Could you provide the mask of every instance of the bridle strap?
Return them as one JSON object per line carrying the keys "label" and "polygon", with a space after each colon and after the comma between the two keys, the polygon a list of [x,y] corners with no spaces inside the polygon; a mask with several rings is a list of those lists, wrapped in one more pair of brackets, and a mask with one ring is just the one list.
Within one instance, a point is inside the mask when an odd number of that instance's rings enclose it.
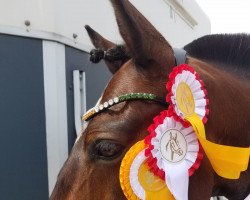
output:
{"label": "bridle strap", "polygon": [[[114,98],[107,101],[102,104],[98,105],[95,107],[90,109],[87,113],[82,116],[82,120],[85,121],[87,121],[92,118],[96,115],[102,112],[115,105],[125,101],[138,100],[142,100],[153,101],[161,104],[166,106],[170,105],[164,100],[166,99],[157,96],[153,94],[147,93],[128,93],[130,94],[125,94]],[[174,53],[176,62],[176,66],[178,66],[186,62],[186,51],[183,49],[173,48]]]}
{"label": "bridle strap", "polygon": [[82,116],[82,120],[85,121],[87,121],[92,118],[96,115],[106,110],[115,105],[125,101],[139,100],[143,100],[152,101],[156,102],[165,106],[166,106],[170,105],[164,100],[166,99],[162,98],[150,93],[129,93],[116,97],[115,97],[101,104],[100,104],[93,108],[89,110],[86,114]]}
{"label": "bridle strap", "polygon": [[174,48],[173,49],[174,53],[176,62],[176,66],[180,66],[178,65],[185,63],[186,61],[186,54],[187,54],[185,50],[184,49]]}

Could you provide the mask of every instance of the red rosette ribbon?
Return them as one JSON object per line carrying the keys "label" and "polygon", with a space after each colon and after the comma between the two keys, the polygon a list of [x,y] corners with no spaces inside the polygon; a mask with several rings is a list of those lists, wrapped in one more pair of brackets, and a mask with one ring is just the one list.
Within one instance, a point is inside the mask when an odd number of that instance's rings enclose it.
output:
{"label": "red rosette ribbon", "polygon": [[207,122],[207,117],[209,113],[208,106],[207,92],[204,88],[204,84],[202,80],[200,79],[199,75],[192,67],[185,64],[182,64],[174,68],[173,70],[169,75],[169,80],[166,86],[168,93],[166,97],[166,101],[170,103],[169,110],[177,121],[182,121],[182,122],[186,127],[190,124],[184,119],[186,113],[182,113],[184,111],[179,108],[178,107],[177,97],[178,91],[178,87],[179,89],[181,84],[185,85],[189,88],[190,92],[192,95],[194,107],[192,111],[192,112],[197,114],[204,124]]}
{"label": "red rosette ribbon", "polygon": [[[176,199],[187,199],[188,183],[188,177],[192,175],[195,170],[199,168],[203,155],[202,150],[192,126],[185,125],[180,121],[176,121],[174,116],[172,112],[168,111],[162,111],[160,115],[154,118],[154,122],[148,129],[150,134],[146,137],[144,141],[147,145],[145,152],[145,156],[147,157],[147,162],[151,171],[165,181],[172,194],[174,195]],[[175,185],[177,184],[182,185],[181,187]]]}

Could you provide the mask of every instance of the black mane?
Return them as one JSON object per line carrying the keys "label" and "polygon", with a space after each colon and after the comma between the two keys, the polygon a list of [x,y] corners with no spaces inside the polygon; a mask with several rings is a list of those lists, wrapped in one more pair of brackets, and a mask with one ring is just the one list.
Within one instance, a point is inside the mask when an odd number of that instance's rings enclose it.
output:
{"label": "black mane", "polygon": [[184,47],[184,48],[189,56],[202,60],[214,63],[221,64],[228,67],[235,72],[250,72],[250,35],[246,34],[216,34],[212,35],[207,35],[195,40]]}

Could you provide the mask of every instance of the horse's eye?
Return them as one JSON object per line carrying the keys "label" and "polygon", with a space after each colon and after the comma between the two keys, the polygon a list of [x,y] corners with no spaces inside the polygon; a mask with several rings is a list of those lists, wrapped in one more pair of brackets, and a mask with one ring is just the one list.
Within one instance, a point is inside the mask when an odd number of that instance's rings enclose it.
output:
{"label": "horse's eye", "polygon": [[122,153],[123,147],[123,146],[112,140],[100,140],[95,142],[92,148],[92,157],[93,155],[96,159],[111,160],[116,158]]}

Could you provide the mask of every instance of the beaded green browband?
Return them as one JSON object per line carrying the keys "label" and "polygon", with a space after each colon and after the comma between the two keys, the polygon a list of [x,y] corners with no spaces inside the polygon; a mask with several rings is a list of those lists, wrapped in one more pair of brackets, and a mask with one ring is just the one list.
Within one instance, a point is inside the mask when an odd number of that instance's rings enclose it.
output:
{"label": "beaded green browband", "polygon": [[165,100],[164,98],[158,97],[156,95],[148,93],[128,93],[130,94],[125,94],[114,98],[107,101],[102,104],[98,105],[95,107],[91,109],[85,114],[82,116],[82,120],[85,121],[87,121],[92,118],[96,115],[102,112],[115,105],[125,101],[138,100],[143,100],[154,101],[164,105],[168,106],[168,104]]}

